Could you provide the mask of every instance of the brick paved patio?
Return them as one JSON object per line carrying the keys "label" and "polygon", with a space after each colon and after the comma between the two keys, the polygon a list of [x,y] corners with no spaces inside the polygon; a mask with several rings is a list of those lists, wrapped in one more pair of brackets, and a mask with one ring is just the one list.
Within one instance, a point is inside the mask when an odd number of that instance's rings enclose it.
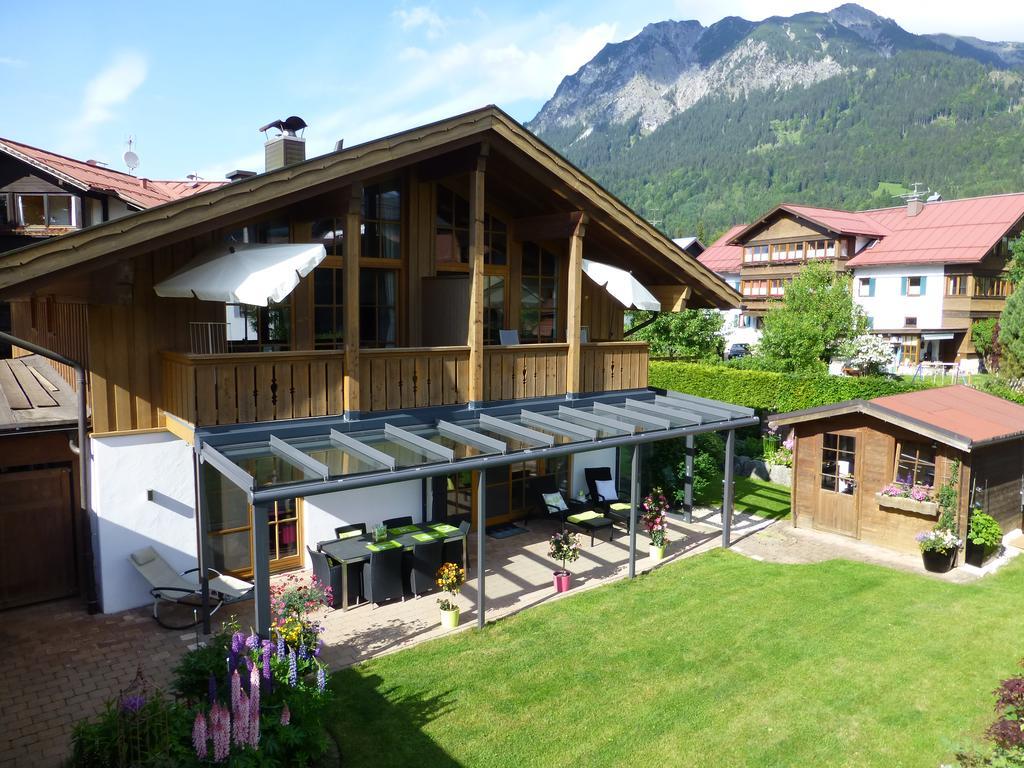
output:
{"label": "brick paved patio", "polygon": [[[111,615],[88,616],[78,601],[68,600],[4,612],[0,626],[0,646],[6,650],[6,661],[0,668],[0,768],[54,766],[67,756],[73,722],[100,712],[105,704],[131,683],[140,664],[148,682],[166,688],[174,664],[196,639],[195,632],[162,630],[151,618],[148,607]],[[571,566],[574,590],[563,596],[555,596],[551,573],[556,564],[547,557],[547,539],[555,529],[549,521],[532,521],[526,533],[502,539],[487,538],[486,566],[487,620],[491,620],[626,576],[629,536],[617,527],[613,542],[598,539],[592,549],[584,537],[581,558]],[[345,612],[337,610],[326,613],[323,657],[333,670],[441,635],[436,594],[373,608],[364,604]],[[720,546],[718,515],[707,510],[696,513],[691,526],[673,521],[668,560],[686,557]],[[476,533],[470,536],[470,578],[458,599],[463,609],[460,631],[476,625]],[[771,523],[737,513],[733,529],[735,541]],[[638,535],[638,572],[648,568],[646,537]],[[235,606],[243,628],[251,624],[251,603]]]}

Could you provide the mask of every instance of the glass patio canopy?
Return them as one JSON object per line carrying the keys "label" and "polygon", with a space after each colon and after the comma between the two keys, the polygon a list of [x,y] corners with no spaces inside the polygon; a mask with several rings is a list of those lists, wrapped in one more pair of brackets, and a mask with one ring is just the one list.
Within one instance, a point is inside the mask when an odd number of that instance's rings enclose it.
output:
{"label": "glass patio canopy", "polygon": [[471,470],[498,467],[527,460],[608,448],[642,444],[707,432],[728,431],[760,423],[752,409],[671,391],[647,389],[605,393],[573,399],[550,398],[502,403],[471,410],[462,405],[390,412],[350,421],[329,417],[204,428],[196,431],[196,448],[201,462],[212,467],[245,492],[253,505]]}

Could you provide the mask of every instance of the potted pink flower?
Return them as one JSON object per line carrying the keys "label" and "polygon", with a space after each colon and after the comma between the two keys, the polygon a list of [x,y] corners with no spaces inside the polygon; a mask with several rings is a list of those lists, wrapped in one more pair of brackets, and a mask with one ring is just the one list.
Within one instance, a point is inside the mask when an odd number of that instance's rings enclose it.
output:
{"label": "potted pink flower", "polygon": [[562,530],[552,535],[550,542],[549,554],[553,559],[561,561],[562,565],[561,569],[553,572],[555,590],[559,593],[569,591],[571,574],[565,567],[567,562],[571,563],[577,560],[579,556],[579,543],[576,534],[567,530]]}
{"label": "potted pink flower", "polygon": [[664,558],[668,540],[667,536],[669,503],[661,488],[655,488],[644,499],[641,505],[641,520],[645,530],[650,538],[649,558],[654,562],[658,562]]}

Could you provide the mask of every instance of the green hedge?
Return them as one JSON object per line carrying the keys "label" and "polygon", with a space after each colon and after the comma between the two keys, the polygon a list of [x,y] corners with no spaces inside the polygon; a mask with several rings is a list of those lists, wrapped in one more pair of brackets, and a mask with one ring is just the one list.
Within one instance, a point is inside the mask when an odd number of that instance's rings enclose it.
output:
{"label": "green hedge", "polygon": [[786,412],[835,403],[858,398],[866,399],[922,389],[926,386],[883,377],[853,377],[812,374],[808,375],[737,369],[725,366],[663,361],[650,361],[649,382],[650,386],[711,398],[771,412]]}

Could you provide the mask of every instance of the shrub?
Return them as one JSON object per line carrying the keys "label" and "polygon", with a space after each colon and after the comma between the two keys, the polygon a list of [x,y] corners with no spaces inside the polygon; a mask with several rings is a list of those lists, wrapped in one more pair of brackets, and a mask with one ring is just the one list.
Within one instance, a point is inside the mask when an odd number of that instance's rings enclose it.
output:
{"label": "shrub", "polygon": [[980,768],[985,765],[994,768],[1010,768],[1014,766],[1024,766],[1024,731],[1021,726],[1024,721],[1024,677],[1017,676],[1003,680],[995,691],[997,718],[986,733],[990,743],[985,750],[971,749],[956,750],[957,763],[964,768]]}
{"label": "shrub", "polygon": [[565,572],[565,567],[566,563],[575,562],[579,556],[579,541],[576,534],[567,530],[563,530],[552,535],[550,540],[549,555],[552,559],[561,561],[562,565],[561,571]]}
{"label": "shrub", "polygon": [[1002,541],[1002,531],[997,521],[990,515],[979,510],[972,514],[967,536],[968,540],[976,546],[991,548],[999,546]]}
{"label": "shrub", "polygon": [[823,374],[788,374],[759,370],[745,370],[723,365],[714,365],[661,361],[651,361],[648,380],[651,386],[725,401],[769,412],[784,412],[831,404],[853,399],[867,399],[926,388],[925,384],[915,384],[881,376],[848,377]]}

